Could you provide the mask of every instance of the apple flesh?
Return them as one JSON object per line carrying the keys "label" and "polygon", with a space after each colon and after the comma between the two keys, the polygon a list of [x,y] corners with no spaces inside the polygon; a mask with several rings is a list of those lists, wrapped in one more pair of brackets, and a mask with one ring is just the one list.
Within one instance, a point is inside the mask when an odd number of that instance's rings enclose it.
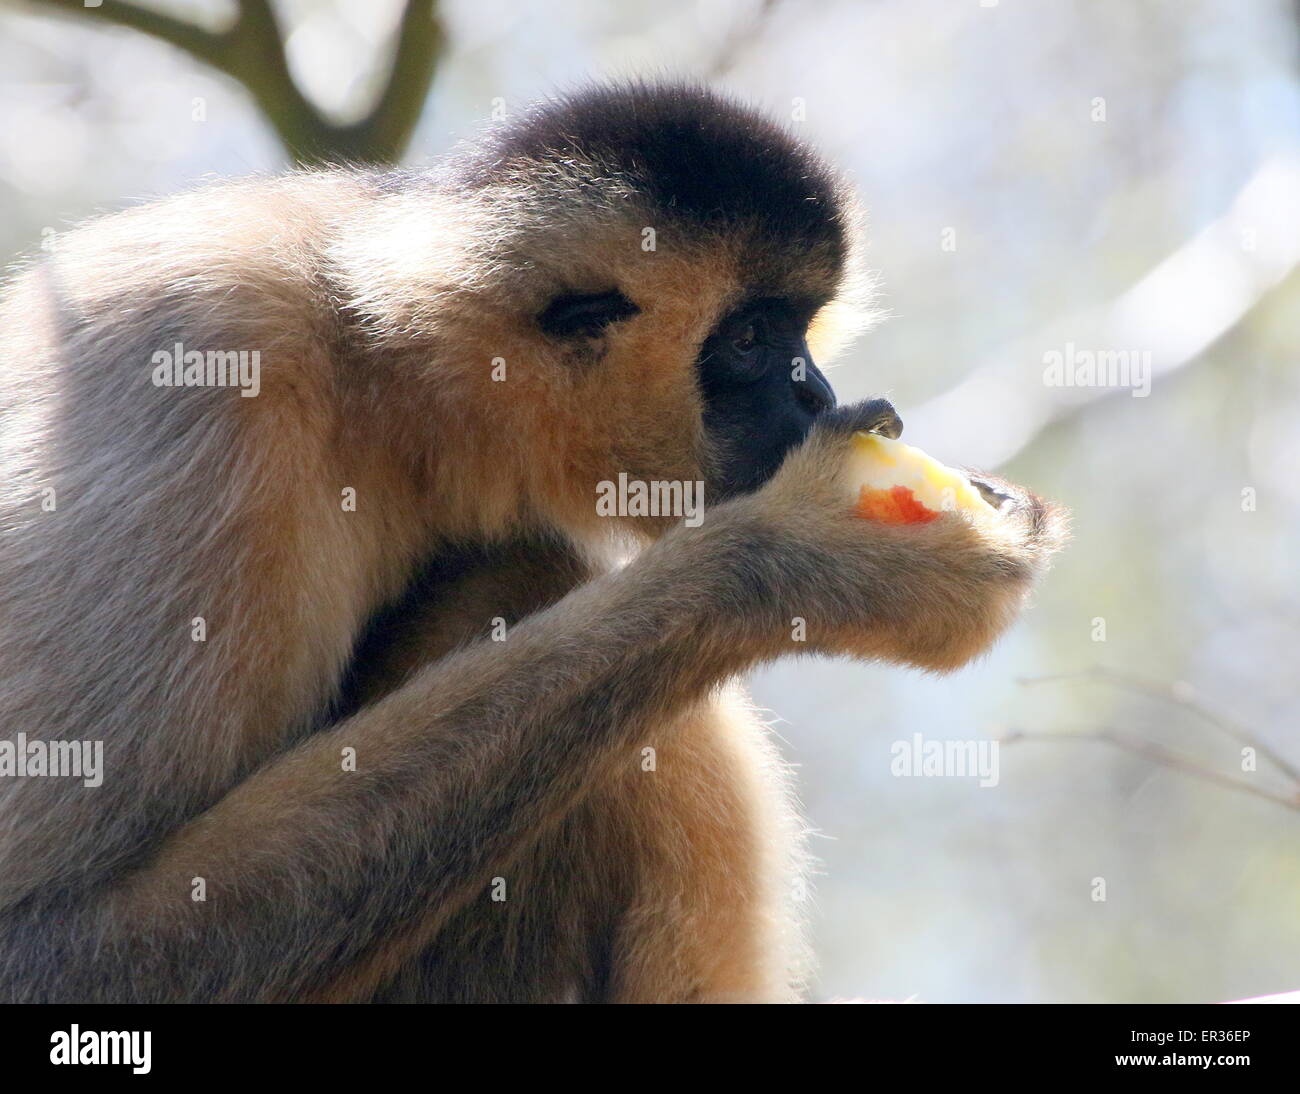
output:
{"label": "apple flesh", "polygon": [[959,512],[976,520],[997,519],[999,512],[963,473],[940,463],[919,449],[899,441],[873,433],[857,432],[852,439],[852,448],[845,471],[845,477],[851,491],[857,514],[863,518],[887,524],[912,524],[932,521],[945,512]]}

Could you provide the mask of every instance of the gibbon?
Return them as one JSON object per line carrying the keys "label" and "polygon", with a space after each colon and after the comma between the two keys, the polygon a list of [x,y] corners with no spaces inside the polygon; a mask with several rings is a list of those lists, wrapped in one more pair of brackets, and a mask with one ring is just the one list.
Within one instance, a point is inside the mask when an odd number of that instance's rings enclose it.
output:
{"label": "gibbon", "polygon": [[[733,680],[759,663],[807,651],[951,670],[986,648],[1012,618],[1062,535],[1057,510],[1008,483],[1009,512],[993,532],[952,517],[897,527],[854,518],[835,481],[854,430],[899,435],[900,420],[884,399],[841,408],[816,365],[870,310],[854,200],[845,183],[802,143],[752,110],[693,86],[632,84],[596,88],[537,107],[431,170],[332,169],[216,185],[86,223],[10,281],[0,313],[0,741],[102,743],[102,781],[34,774],[0,777],[0,998],[13,1001],[798,1001],[808,969],[796,905],[802,831],[784,768]],[[704,520],[596,512],[599,486],[623,476],[644,483],[703,483]]]}

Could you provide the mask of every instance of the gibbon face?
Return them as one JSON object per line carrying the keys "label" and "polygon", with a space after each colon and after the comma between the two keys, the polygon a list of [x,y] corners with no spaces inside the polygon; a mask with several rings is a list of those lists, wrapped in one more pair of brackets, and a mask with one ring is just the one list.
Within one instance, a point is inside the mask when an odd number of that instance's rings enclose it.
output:
{"label": "gibbon face", "polygon": [[584,94],[536,108],[456,161],[451,172],[460,195],[493,230],[481,233],[472,267],[494,271],[464,294],[465,329],[454,342],[475,341],[479,353],[519,364],[510,428],[533,458],[534,486],[569,514],[566,527],[591,507],[596,483],[618,477],[702,481],[711,502],[755,488],[767,480],[835,397],[809,346],[811,329],[828,345],[863,287],[851,259],[856,210],[844,184],[813,153],[778,125],[703,90],[635,86]]}

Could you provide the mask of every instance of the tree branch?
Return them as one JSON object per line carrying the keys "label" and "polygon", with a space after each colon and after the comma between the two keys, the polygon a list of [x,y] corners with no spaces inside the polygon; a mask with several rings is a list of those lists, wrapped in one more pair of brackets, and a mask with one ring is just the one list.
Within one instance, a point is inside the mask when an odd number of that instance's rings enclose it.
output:
{"label": "tree branch", "polygon": [[973,466],[995,468],[1015,456],[1051,424],[1078,413],[1099,400],[1132,390],[1125,386],[1047,386],[1044,370],[1044,351],[1060,351],[1069,343],[1088,351],[1123,352],[1132,369],[1146,357],[1146,382],[1154,382],[1201,358],[1206,349],[1244,320],[1275,286],[1300,265],[1300,216],[1293,198],[1300,184],[1300,160],[1286,154],[1266,160],[1238,193],[1224,214],[1163,260],[1123,294],[1103,306],[1062,318],[978,363],[958,384],[913,409],[907,417],[909,434],[927,449],[937,439]]}
{"label": "tree branch", "polygon": [[111,24],[138,30],[180,49],[236,80],[247,90],[291,157],[303,164],[330,162],[384,163],[396,161],[407,147],[425,101],[446,40],[432,0],[408,0],[401,16],[391,72],[374,106],[361,120],[343,126],[331,122],[302,93],[291,76],[280,26],[269,0],[240,0],[237,19],[224,31],[212,32],[180,19],[117,0],[105,0],[97,7],[85,7],[83,0],[27,0],[36,5],[69,13],[82,13]]}
{"label": "tree branch", "polygon": [[445,34],[432,0],[407,0],[400,22],[393,64],[384,88],[367,117],[343,130],[348,134],[362,136],[367,160],[396,161],[405,150],[420,116],[435,74],[438,60],[445,46]]}
{"label": "tree branch", "polygon": [[87,16],[114,25],[137,30],[168,43],[215,67],[222,67],[226,49],[233,27],[223,32],[211,32],[193,24],[153,10],[141,8],[121,0],[104,0],[97,6],[87,7],[84,0],[26,0],[34,5]]}
{"label": "tree branch", "polygon": [[292,78],[278,21],[267,0],[240,0],[238,18],[231,32],[228,63],[222,68],[247,89],[291,156],[299,163],[317,163],[337,156],[333,137],[336,129],[301,92]]}

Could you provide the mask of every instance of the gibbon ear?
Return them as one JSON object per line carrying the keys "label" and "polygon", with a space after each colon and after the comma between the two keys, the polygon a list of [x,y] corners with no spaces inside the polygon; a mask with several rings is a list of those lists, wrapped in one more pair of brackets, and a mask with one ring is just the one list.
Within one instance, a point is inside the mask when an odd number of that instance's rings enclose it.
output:
{"label": "gibbon ear", "polygon": [[596,336],[608,325],[628,318],[639,313],[640,309],[618,290],[597,294],[566,293],[556,297],[536,319],[545,334],[557,337]]}

